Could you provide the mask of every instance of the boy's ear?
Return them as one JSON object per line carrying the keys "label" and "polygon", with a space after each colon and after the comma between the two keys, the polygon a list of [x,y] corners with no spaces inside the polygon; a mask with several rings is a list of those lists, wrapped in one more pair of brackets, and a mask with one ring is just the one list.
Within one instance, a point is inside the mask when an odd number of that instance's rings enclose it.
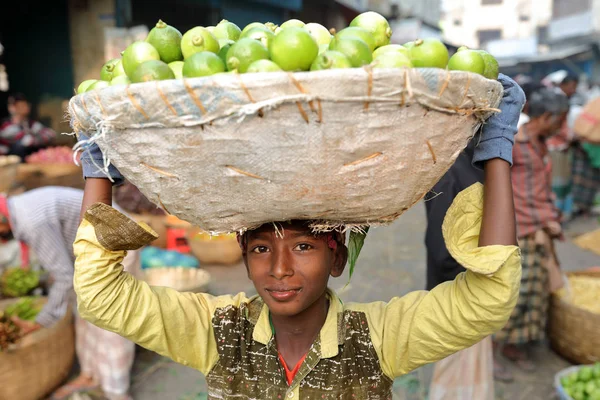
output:
{"label": "boy's ear", "polygon": [[337,277],[341,276],[345,268],[348,258],[348,249],[344,244],[338,243],[338,245],[334,252],[334,260],[332,268],[330,273],[332,277]]}

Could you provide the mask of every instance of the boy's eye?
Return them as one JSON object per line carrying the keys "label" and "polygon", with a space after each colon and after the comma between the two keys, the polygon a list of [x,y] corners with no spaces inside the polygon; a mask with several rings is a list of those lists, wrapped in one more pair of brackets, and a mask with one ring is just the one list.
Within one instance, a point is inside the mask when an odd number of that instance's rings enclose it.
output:
{"label": "boy's eye", "polygon": [[296,251],[307,251],[313,248],[310,244],[302,243],[300,244],[299,244],[293,249]]}
{"label": "boy's eye", "polygon": [[268,252],[268,248],[265,246],[257,246],[251,250],[253,251],[251,252],[259,254]]}

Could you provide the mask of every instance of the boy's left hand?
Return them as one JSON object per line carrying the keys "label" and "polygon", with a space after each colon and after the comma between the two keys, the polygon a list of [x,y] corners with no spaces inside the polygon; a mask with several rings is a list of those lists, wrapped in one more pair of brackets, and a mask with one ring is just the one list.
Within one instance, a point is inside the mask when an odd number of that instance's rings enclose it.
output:
{"label": "boy's left hand", "polygon": [[500,112],[493,115],[485,122],[480,137],[473,140],[479,140],[475,149],[473,159],[473,165],[481,170],[486,161],[496,158],[500,158],[512,165],[512,148],[514,144],[514,137],[518,131],[517,124],[522,110],[526,100],[524,92],[516,82],[504,74],[500,74],[498,80],[503,85],[504,91],[503,97],[499,106]]}

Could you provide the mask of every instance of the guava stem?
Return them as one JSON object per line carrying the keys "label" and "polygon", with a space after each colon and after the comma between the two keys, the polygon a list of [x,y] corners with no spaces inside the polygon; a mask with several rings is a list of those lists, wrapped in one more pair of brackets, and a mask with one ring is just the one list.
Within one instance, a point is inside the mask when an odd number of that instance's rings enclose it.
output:
{"label": "guava stem", "polygon": [[159,18],[159,20],[156,25],[156,28],[162,29],[167,27],[167,24],[161,20]]}
{"label": "guava stem", "polygon": [[106,70],[109,72],[113,72],[115,67],[114,64],[110,64],[106,66]]}
{"label": "guava stem", "polygon": [[332,35],[336,35],[337,32],[335,28],[330,28],[329,31]]}
{"label": "guava stem", "polygon": [[192,41],[191,41],[194,46],[202,46],[204,43],[204,39],[201,35],[197,35],[192,38]]}
{"label": "guava stem", "polygon": [[389,27],[386,29],[386,33],[385,33],[388,38],[391,38],[393,33],[391,28]]}
{"label": "guava stem", "polygon": [[423,42],[423,39],[417,39],[414,43],[415,46],[419,46],[419,45],[423,44],[424,40]]}
{"label": "guava stem", "polygon": [[237,70],[239,67],[240,62],[238,58],[236,57],[232,57],[227,60],[227,66],[230,71],[233,70]]}
{"label": "guava stem", "polygon": [[462,46],[458,48],[457,51],[457,52],[465,50],[466,50],[470,49],[466,46]]}

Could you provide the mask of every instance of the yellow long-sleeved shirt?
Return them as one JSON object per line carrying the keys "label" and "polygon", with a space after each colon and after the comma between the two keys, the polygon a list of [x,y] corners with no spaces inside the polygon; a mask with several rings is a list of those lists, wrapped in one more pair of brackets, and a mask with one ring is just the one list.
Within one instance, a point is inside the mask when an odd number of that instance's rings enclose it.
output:
{"label": "yellow long-sleeved shirt", "polygon": [[110,207],[98,204],[88,211],[80,227],[74,246],[76,256],[74,284],[81,316],[100,327],[120,334],[144,347],[199,370],[207,376],[210,399],[276,399],[280,398],[325,399],[391,399],[392,379],[425,364],[439,360],[457,351],[470,346],[503,327],[516,303],[521,273],[520,253],[517,246],[499,246],[477,247],[482,214],[483,194],[482,186],[477,184],[459,194],[446,216],[443,231],[447,246],[453,257],[468,270],[453,281],[442,284],[431,291],[416,291],[386,303],[344,304],[330,291],[330,306],[325,324],[291,385],[287,385],[277,354],[267,308],[259,297],[248,298],[243,294],[216,297],[206,294],[182,293],[164,287],[152,287],[124,272],[121,264],[126,250],[138,248],[153,239],[154,235],[148,227],[138,225]]}

